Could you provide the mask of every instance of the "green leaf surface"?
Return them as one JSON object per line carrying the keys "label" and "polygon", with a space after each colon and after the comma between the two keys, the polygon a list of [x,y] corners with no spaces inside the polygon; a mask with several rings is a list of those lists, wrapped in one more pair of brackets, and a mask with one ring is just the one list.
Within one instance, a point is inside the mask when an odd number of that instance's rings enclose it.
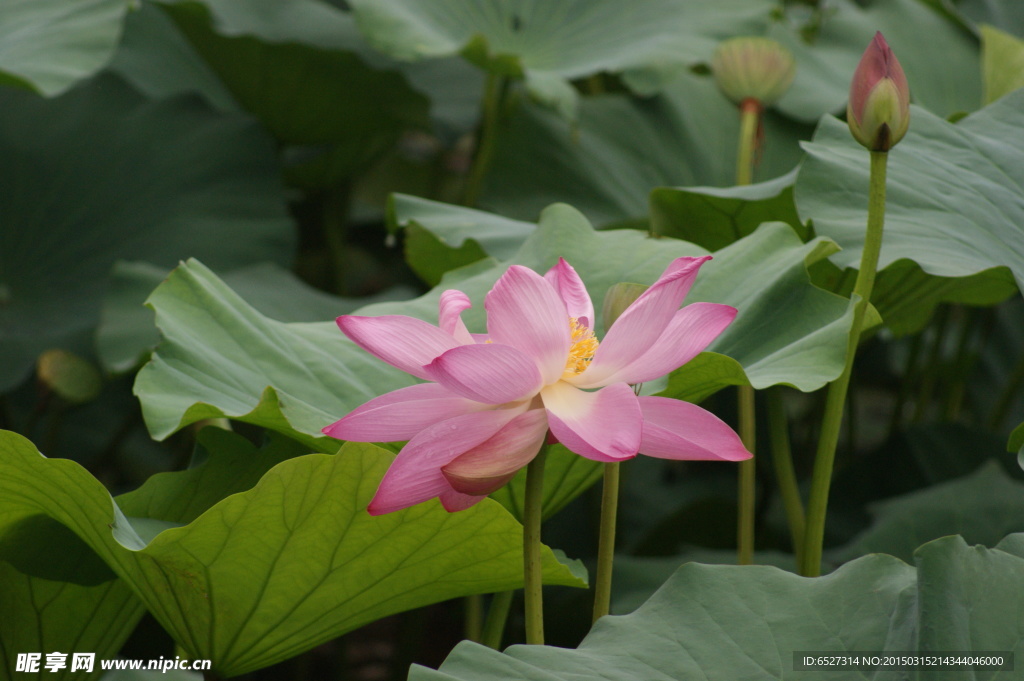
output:
{"label": "green leaf surface", "polygon": [[183,1],[163,4],[188,39],[242,107],[254,114],[279,141],[295,146],[288,154],[288,178],[303,187],[325,187],[364,169],[394,144],[400,132],[411,126],[427,126],[427,100],[411,88],[403,75],[393,69],[370,64],[363,53],[367,51],[348,14],[320,1],[297,0],[284,4],[276,0],[252,0],[242,3],[221,0]]}
{"label": "green leaf surface", "polygon": [[916,548],[925,542],[947,535],[961,535],[969,543],[994,547],[1008,534],[1024,531],[1024,485],[1009,478],[997,462],[990,462],[967,476],[873,504],[870,509],[873,519],[872,525],[848,544],[827,554],[830,561],[843,562],[868,553],[884,553],[910,561]]}
{"label": "green leaf surface", "polygon": [[1012,432],[1008,442],[1008,451],[1012,452],[1024,448],[1024,423],[1022,423]]}
{"label": "green leaf surface", "polygon": [[[551,681],[586,678],[643,679],[779,679],[792,674],[793,650],[845,651],[850,650],[883,650],[890,646],[890,617],[905,591],[914,589],[914,569],[888,556],[869,556],[826,576],[811,581],[768,566],[712,566],[690,563],[680,568],[651,599],[630,615],[601,618],[576,650],[543,646],[511,646],[503,654],[475,644],[460,643],[437,671],[415,666],[408,677],[414,681],[437,680],[493,681],[515,678]],[[820,679],[850,678],[848,672],[815,674]],[[910,647],[912,642],[902,637],[897,643]]]}
{"label": "green leaf surface", "polygon": [[265,260],[286,264],[290,261],[294,238],[284,204],[278,166],[269,140],[249,118],[215,113],[194,97],[150,103],[115,76],[102,76],[49,101],[25,92],[0,88],[0,142],[8,152],[0,173],[0,225],[0,338],[0,391],[24,379],[38,354],[51,347],[63,347],[68,336],[90,334],[97,322],[110,268],[118,259],[147,260],[167,270],[188,255],[197,255],[221,270]]}
{"label": "green leaf surface", "polygon": [[[619,93],[590,97],[581,102],[579,121],[573,126],[543,107],[523,102],[499,132],[494,161],[485,183],[481,204],[503,215],[533,221],[544,207],[555,201],[573,204],[598,226],[647,218],[649,193],[658,186],[729,187],[735,183],[739,114],[737,107],[720,93],[710,77],[684,72],[656,96],[640,100]],[[768,110],[764,118],[764,134],[755,178],[773,178],[791,171],[803,156],[797,142],[810,138],[812,129]]]}
{"label": "green leaf surface", "polygon": [[[640,557],[629,555],[616,555],[614,567],[612,603],[611,614],[622,615],[631,613],[644,604],[685,563],[699,563],[707,565],[736,565],[737,550],[718,550],[694,547],[677,556],[665,557]],[[776,567],[793,573],[797,572],[795,558],[791,553],[756,551],[756,565]]]}
{"label": "green leaf surface", "polygon": [[147,303],[156,311],[156,323],[165,338],[150,361],[139,373],[135,386],[149,431],[157,439],[163,439],[186,425],[202,419],[225,416],[255,424],[288,435],[319,451],[336,452],[337,441],[320,435],[321,429],[376,395],[415,383],[412,377],[381,362],[346,339],[333,323],[287,324],[269,319],[251,307],[206,267],[194,260],[179,267],[152,295]]}
{"label": "green leaf surface", "polygon": [[[376,518],[364,511],[392,457],[372,444],[349,444],[336,455],[311,455],[287,459],[266,471],[266,464],[303,450],[282,439],[274,441],[255,470],[237,476],[238,462],[261,454],[241,436],[225,432],[206,435],[212,467],[154,479],[126,503],[154,514],[148,519],[128,518],[97,480],[72,461],[42,458],[30,442],[12,433],[0,434],[0,498],[5,499],[2,516],[7,523],[41,514],[63,523],[91,547],[135,592],[157,619],[193,657],[213,660],[216,672],[227,677],[271,665],[380,617],[453,597],[513,589],[522,584],[522,527],[498,505],[488,500],[465,512],[448,514],[435,502]],[[208,501],[195,483],[227,478],[241,489],[259,479],[254,488],[229,496],[203,511]],[[584,584],[548,550],[544,551],[544,572],[547,583],[580,586]],[[226,458],[213,466],[216,455]]]}
{"label": "green leaf surface", "polygon": [[1015,90],[1024,87],[1024,40],[987,25],[980,26],[982,41],[982,58],[984,101],[986,105]]}
{"label": "green leaf surface", "polygon": [[[94,652],[99,660],[114,658],[145,612],[143,604],[120,579],[109,579],[98,584],[86,585],[28,575],[0,558],[0,611],[5,615],[0,620],[0,666],[5,672],[4,678],[84,681],[99,678],[101,671],[98,664],[91,675],[80,671],[70,672],[70,666],[53,673],[42,668],[37,675],[27,674],[8,675],[16,668],[17,654],[27,652]],[[0,534],[4,534],[9,520],[9,507],[0,512]],[[46,545],[51,558],[62,551],[53,545]],[[36,536],[33,543],[38,544],[46,538]],[[12,504],[5,500],[5,507]]]}
{"label": "green leaf surface", "polygon": [[228,112],[238,112],[242,109],[220,79],[199,55],[167,13],[157,3],[146,1],[136,10],[130,13],[126,19],[120,44],[107,69],[128,81],[135,89],[153,99],[164,99],[188,93],[199,93],[212,106],[218,110]]}
{"label": "green leaf surface", "polygon": [[431,232],[450,248],[457,248],[472,240],[482,247],[488,255],[501,260],[511,258],[519,249],[525,239],[536,227],[535,223],[509,219],[494,213],[439,202],[403,194],[394,194],[389,197],[387,209],[387,228],[393,233],[414,223]]}
{"label": "green leaf surface", "polygon": [[651,231],[661,236],[669,236],[696,243],[713,252],[751,233],[763,222],[780,221],[787,223],[805,240],[810,234],[797,215],[793,199],[793,185],[797,176],[795,171],[759,184],[721,188],[711,187],[657,188],[650,193]]}
{"label": "green leaf surface", "polygon": [[532,95],[568,117],[574,117],[578,98],[568,81],[600,72],[627,72],[633,82],[651,88],[674,76],[679,70],[710,55],[718,41],[732,35],[764,32],[774,4],[767,0],[721,0],[711,5],[683,0],[636,0],[627,5],[611,0],[526,0],[516,3],[482,4],[473,0],[355,0],[351,3],[358,25],[373,46],[397,58],[410,61],[459,54],[490,72],[524,78]]}
{"label": "green leaf surface", "polygon": [[873,0],[866,2],[851,0],[834,0],[818,14],[820,22],[809,42],[802,34],[802,25],[796,22],[775,22],[766,34],[788,47],[797,61],[796,75],[792,86],[776,105],[780,111],[799,120],[814,122],[824,113],[838,113],[845,108],[852,76],[861,57],[877,30],[882,32],[907,75],[913,99],[918,104],[943,117],[959,112],[975,110],[981,104],[980,61],[977,40],[969,33],[919,0]]}
{"label": "green leaf surface", "polygon": [[972,27],[982,24],[992,25],[1001,30],[1011,33],[1020,37],[1024,37],[1024,6],[1016,0],[937,0],[943,7],[962,20],[967,26]]}
{"label": "green leaf surface", "polygon": [[[114,658],[146,609],[125,581],[118,578],[90,546],[65,525],[46,513],[26,515],[25,501],[33,492],[22,489],[16,498],[6,494],[0,510],[0,573],[4,587],[0,591],[0,607],[6,616],[0,619],[0,661],[5,669],[13,669],[14,661],[3,658],[9,652],[91,651],[100,659]],[[177,524],[191,521],[224,497],[251,488],[265,471],[285,459],[306,452],[283,440],[260,452],[237,446],[237,436],[209,427],[198,436],[198,451],[207,463],[197,468],[179,473],[161,473],[149,479],[141,488],[116,498],[117,505],[127,516],[159,518]],[[39,678],[95,679],[102,673],[98,665],[88,677],[79,671],[41,672]],[[24,443],[11,433],[2,434],[0,447],[20,446]]]}
{"label": "green leaf surface", "polygon": [[[408,678],[412,681],[496,681],[513,678],[553,681],[588,678],[689,680],[694,678],[775,680],[809,673],[794,671],[794,652],[811,650],[841,654],[854,650],[893,651],[1009,651],[1018,657],[1024,649],[1024,624],[1018,616],[1024,604],[1019,585],[1024,576],[1024,538],[1012,534],[995,549],[968,546],[961,537],[947,537],[924,545],[915,553],[916,570],[891,556],[867,555],[822,578],[806,579],[768,566],[712,566],[690,563],[681,567],[646,603],[630,615],[602,618],[576,650],[543,646],[512,646],[503,653],[467,641],[457,646],[437,671],[414,665]],[[937,678],[1011,680],[1020,674],[1011,670],[964,670],[937,671]],[[815,679],[897,678],[901,676],[839,670],[811,672]]]}
{"label": "green leaf surface", "polygon": [[405,257],[411,268],[430,285],[437,285],[445,272],[477,261],[490,255],[499,259],[507,259],[514,255],[528,234],[535,229],[535,224],[509,219],[496,214],[469,208],[464,208],[403,194],[392,194],[388,200],[386,215],[388,230],[392,233],[405,229]]}
{"label": "green leaf surface", "polygon": [[[101,312],[101,319],[96,335],[97,351],[106,368],[114,372],[126,371],[137,366],[141,358],[160,343],[160,334],[155,325],[153,311],[143,305],[149,295],[166,277],[166,271],[150,264],[137,262],[117,262],[112,271],[110,284]],[[260,313],[280,322],[311,322],[334,318],[375,300],[387,300],[406,295],[409,289],[400,288],[367,298],[343,298],[315,289],[302,281],[292,272],[273,263],[261,263],[238,268],[223,274],[223,281],[248,301]]]}
{"label": "green leaf surface", "polygon": [[[885,233],[879,261],[879,269],[903,259],[914,261],[929,275],[958,278],[984,273],[992,282],[990,304],[1006,296],[1005,269],[1013,273],[1019,287],[1024,287],[1024,203],[1021,199],[1024,167],[1019,161],[1024,152],[1024,141],[1017,132],[1024,124],[1024,91],[1007,96],[953,125],[922,109],[912,106],[912,122],[907,136],[889,154]],[[856,267],[861,254],[867,205],[868,155],[851,137],[845,124],[831,117],[823,118],[813,142],[805,145],[807,157],[799,172],[795,192],[798,213],[803,220],[813,220],[816,233],[833,238],[843,249],[832,260],[842,267]]]}
{"label": "green leaf surface", "polygon": [[112,57],[130,4],[123,0],[5,0],[0,6],[0,84],[26,87],[48,96],[59,94],[77,81],[95,73]]}

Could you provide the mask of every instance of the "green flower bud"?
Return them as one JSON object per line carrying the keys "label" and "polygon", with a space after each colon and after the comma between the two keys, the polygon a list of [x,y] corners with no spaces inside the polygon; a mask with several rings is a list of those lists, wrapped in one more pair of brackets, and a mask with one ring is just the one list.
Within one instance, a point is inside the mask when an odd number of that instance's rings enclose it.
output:
{"label": "green flower bud", "polygon": [[764,107],[769,106],[778,100],[789,88],[795,75],[795,62],[791,53],[779,43],[769,38],[753,37],[737,37],[722,42],[715,51],[711,66],[717,85],[725,95],[739,105],[745,100],[754,99]]}
{"label": "green flower bud", "polygon": [[903,70],[881,33],[877,33],[862,56],[852,79],[847,114],[848,125],[855,139],[868,149],[874,151],[887,151],[903,138],[909,126],[909,87]]}
{"label": "green flower bud", "polygon": [[65,400],[72,403],[83,403],[95,399],[100,393],[102,386],[102,379],[99,371],[94,365],[82,357],[61,349],[51,349],[40,355],[37,361],[37,374],[40,381],[55,393]]}
{"label": "green flower bud", "polygon": [[606,332],[630,305],[638,299],[643,292],[647,290],[649,286],[640,284],[623,282],[611,286],[605,296],[602,309],[602,318]]}

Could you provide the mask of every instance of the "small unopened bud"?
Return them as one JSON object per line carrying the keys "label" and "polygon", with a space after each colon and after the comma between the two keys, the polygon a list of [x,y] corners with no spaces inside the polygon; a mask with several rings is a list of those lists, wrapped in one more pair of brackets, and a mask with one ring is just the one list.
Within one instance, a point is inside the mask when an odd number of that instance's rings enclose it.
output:
{"label": "small unopened bud", "polygon": [[859,63],[852,79],[847,114],[848,125],[855,139],[868,149],[874,151],[887,151],[903,138],[909,126],[910,104],[909,86],[902,68],[880,31],[868,46]]}
{"label": "small unopened bud", "polygon": [[759,37],[737,37],[720,43],[713,56],[711,68],[718,86],[727,97],[737,104],[742,104],[745,100],[754,99],[763,107],[769,106],[778,100],[789,89],[795,74],[795,62],[793,56],[784,46],[772,39]]}
{"label": "small unopened bud", "polygon": [[605,296],[602,309],[602,318],[606,332],[630,305],[638,299],[643,292],[647,290],[649,286],[640,284],[623,282],[611,286]]}
{"label": "small unopened bud", "polygon": [[41,354],[37,361],[37,374],[40,381],[55,393],[65,400],[72,403],[82,403],[90,401],[98,396],[102,387],[102,379],[99,371],[94,365],[82,357],[61,349],[52,349]]}

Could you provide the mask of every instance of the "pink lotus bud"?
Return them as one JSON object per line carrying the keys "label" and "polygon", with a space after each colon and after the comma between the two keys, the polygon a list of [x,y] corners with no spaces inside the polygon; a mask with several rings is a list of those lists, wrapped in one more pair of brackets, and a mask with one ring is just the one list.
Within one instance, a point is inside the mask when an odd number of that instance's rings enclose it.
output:
{"label": "pink lotus bud", "polygon": [[848,124],[853,135],[861,144],[873,151],[887,151],[903,138],[908,128],[910,96],[908,84],[902,68],[880,31],[866,49],[853,76],[847,112]]}
{"label": "pink lotus bud", "polygon": [[758,101],[762,107],[769,106],[779,99],[789,88],[795,75],[795,62],[791,54],[784,46],[772,39],[757,37],[737,37],[722,42],[714,53],[711,66],[716,82],[724,94],[738,105],[749,98]]}

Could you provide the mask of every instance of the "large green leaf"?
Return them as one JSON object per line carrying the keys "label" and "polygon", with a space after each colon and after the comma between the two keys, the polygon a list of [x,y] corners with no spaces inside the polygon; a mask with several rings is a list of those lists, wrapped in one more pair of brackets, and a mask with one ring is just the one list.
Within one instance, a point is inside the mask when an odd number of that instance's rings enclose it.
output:
{"label": "large green leaf", "polygon": [[[590,678],[640,679],[780,679],[792,673],[793,650],[845,651],[850,650],[882,650],[889,647],[890,614],[896,609],[903,592],[914,589],[914,570],[896,559],[881,555],[864,558],[829,576],[810,581],[767,566],[732,567],[686,564],[648,601],[631,615],[607,617],[598,622],[576,650],[537,646],[511,646],[504,654],[473,644],[459,644],[438,671],[413,667],[409,679],[488,681],[508,678],[546,680]],[[912,648],[911,639],[895,642],[899,650]],[[817,678],[850,678],[817,674]]]}
{"label": "large green leaf", "polygon": [[[261,453],[240,436],[224,432],[206,438],[211,457],[226,457],[217,465],[154,480],[127,501],[150,514],[145,518],[128,518],[97,480],[72,461],[43,458],[29,441],[11,433],[0,434],[0,495],[7,524],[42,514],[66,525],[93,549],[134,591],[157,619],[193,657],[211,659],[219,675],[235,675],[278,662],[382,616],[462,595],[513,589],[522,583],[522,527],[495,502],[486,501],[467,511],[449,514],[436,502],[375,518],[364,511],[392,456],[371,444],[349,444],[337,455],[313,455],[287,459],[266,471],[261,463],[294,456],[298,445],[279,439]],[[258,478],[256,486],[223,499],[207,509],[206,482],[253,466],[253,459],[263,459],[237,479],[242,488]],[[545,548],[544,573],[548,583],[580,586],[584,583]]]}
{"label": "large green leaf", "polygon": [[[97,584],[86,585],[25,574],[4,560],[0,560],[0,609],[5,614],[0,620],[0,667],[5,671],[4,678],[65,680],[85,681],[99,677],[101,671],[98,664],[92,674],[66,669],[54,673],[42,669],[37,675],[19,674],[16,678],[9,675],[15,669],[17,652],[93,651],[99,659],[114,659],[144,613],[144,606],[122,580],[113,579]],[[37,535],[25,538],[32,545],[45,547],[51,558],[61,555],[67,547],[45,543],[48,536]],[[9,509],[0,510],[0,537],[5,533]]]}
{"label": "large green leaf", "polygon": [[533,96],[557,108],[564,116],[574,116],[578,96],[568,81],[600,72],[627,72],[631,79],[650,88],[710,54],[719,40],[736,34],[763,33],[775,3],[768,0],[722,0],[711,5],[683,0],[636,0],[627,5],[613,0],[525,0],[514,3],[482,3],[471,0],[355,0],[350,2],[361,30],[375,47],[402,60],[415,60],[460,54],[490,72],[523,77]]}
{"label": "large green leaf", "polygon": [[221,111],[236,112],[242,109],[219,78],[203,60],[167,14],[156,4],[148,0],[127,17],[119,46],[107,69],[127,80],[139,91],[154,99],[168,98],[187,93],[199,93],[213,106]]}
{"label": "large green leaf", "polygon": [[[153,311],[143,306],[149,295],[166,277],[166,270],[147,263],[118,262],[114,266],[96,334],[97,352],[108,371],[120,372],[135,368],[142,357],[160,342],[160,334],[154,323]],[[292,272],[273,263],[261,263],[231,270],[223,275],[224,282],[248,301],[262,314],[281,322],[309,322],[320,321],[348,313],[372,301],[408,297],[411,287],[399,287],[365,298],[343,298],[315,289],[302,281]]]}
{"label": "large green leaf", "polygon": [[5,0],[0,5],[0,84],[26,87],[47,95],[55,95],[100,69],[113,55],[129,4],[124,0]]}
{"label": "large green leaf", "polygon": [[[4,654],[13,651],[92,651],[101,659],[114,658],[146,609],[126,582],[116,576],[94,551],[69,529],[47,515],[25,515],[25,509],[8,497],[0,509],[0,605],[6,616],[0,619],[0,661],[5,669],[13,669],[14,660],[5,660]],[[237,437],[213,428],[199,434],[197,452],[205,464],[184,472],[159,474],[149,479],[141,488],[116,498],[117,506],[129,516],[155,517],[179,523],[190,522],[222,498],[252,487],[273,464],[306,451],[283,442],[257,453],[250,448],[229,447]],[[39,677],[85,679],[85,674],[64,669],[58,677],[43,671]],[[89,678],[96,678],[101,672],[98,664]]]}
{"label": "large green leaf", "polygon": [[[794,669],[797,651],[819,651],[842,655],[850,651],[1006,651],[1018,657],[1024,650],[1024,625],[1019,616],[1024,603],[1019,585],[1024,576],[1024,537],[1012,534],[995,549],[968,547],[960,537],[947,537],[922,546],[915,555],[916,570],[894,558],[877,554],[861,558],[824,577],[806,579],[771,567],[684,565],[657,593],[631,615],[602,618],[577,649],[514,645],[502,653],[468,642],[460,644],[437,671],[415,666],[408,677],[415,681],[496,681],[511,678],[553,681],[587,678],[690,680],[694,678],[772,680],[808,675],[816,679],[900,678],[904,676],[846,670],[800,672]],[[935,673],[937,678],[1009,681],[1020,675],[1013,671],[954,669]]]}
{"label": "large green leaf", "polygon": [[322,2],[298,0],[282,4],[279,0],[252,0],[242,3],[220,0],[184,0],[163,3],[186,36],[243,107],[257,116],[277,139],[294,147],[288,154],[290,179],[304,186],[326,187],[364,168],[392,146],[401,131],[412,126],[426,126],[427,99],[411,89],[403,75],[393,69],[369,64],[365,55],[366,51],[349,15]]}
{"label": "large green leaf", "polygon": [[813,21],[817,23],[808,41],[802,26],[796,22],[776,22],[767,34],[785,45],[794,53],[798,65],[792,87],[776,105],[779,110],[800,120],[811,122],[827,112],[837,113],[845,107],[854,70],[876,31],[882,32],[905,70],[915,102],[941,116],[976,109],[981,103],[979,50],[977,40],[969,33],[919,0],[834,0],[818,10]]}
{"label": "large green leaf", "polygon": [[793,186],[796,175],[795,171],[763,183],[725,188],[701,187],[670,188],[664,187],[653,190],[650,195],[651,229],[653,233],[687,240],[714,251],[731,243],[754,231],[762,222],[783,221],[790,225],[804,238],[808,236],[806,228],[798,218],[793,201]]}
{"label": "large green leaf", "polygon": [[968,476],[880,502],[872,506],[873,524],[850,543],[828,554],[829,560],[841,562],[872,552],[885,553],[908,561],[921,543],[946,535],[961,535],[969,542],[995,547],[1006,534],[1024,531],[1024,485],[1009,478],[997,462],[991,462]]}
{"label": "large green leaf", "polygon": [[192,254],[221,269],[267,260],[288,264],[295,239],[285,208],[277,163],[269,139],[247,117],[217,114],[195,98],[179,98],[151,104],[117,78],[104,75],[49,101],[22,91],[0,89],[0,143],[7,159],[0,169],[0,225],[0,373],[0,391],[23,380],[38,354],[50,347],[66,345],[68,336],[90,334],[97,321],[110,267],[119,259],[146,260],[167,269]]}
{"label": "large green leaf", "polygon": [[489,255],[499,259],[506,259],[514,255],[535,225],[531,223],[509,219],[496,214],[469,208],[464,208],[403,194],[392,194],[388,200],[386,217],[389,232],[405,231],[404,247],[406,260],[416,273],[431,285],[438,284],[445,273],[460,266],[473,263]]}
{"label": "large green leaf", "polygon": [[[486,180],[481,205],[507,216],[532,220],[548,204],[560,200],[576,206],[597,225],[647,218],[650,190],[664,186],[733,186],[736,175],[736,147],[739,134],[739,109],[720,93],[710,77],[684,72],[656,96],[642,100],[617,93],[589,98],[581,102],[579,123],[572,125],[540,106],[523,102],[499,133],[494,161]],[[792,170],[802,155],[797,142],[810,138],[811,129],[768,110],[764,118],[764,136],[756,177],[773,178]]]}
{"label": "large green leaf", "polygon": [[[1005,270],[1011,271],[1019,287],[1024,288],[1024,203],[1021,192],[1024,181],[1024,140],[1018,132],[1024,124],[1024,90],[1007,96],[954,125],[922,109],[912,106],[912,121],[907,136],[889,154],[885,232],[878,267],[884,268],[903,259],[914,261],[928,274],[956,278],[985,273],[986,287],[968,291],[972,303],[995,302],[1010,294]],[[832,258],[841,267],[856,267],[862,251],[867,204],[868,153],[852,139],[845,124],[831,117],[823,118],[813,142],[805,145],[807,157],[800,170],[794,192],[800,219],[813,221],[816,233],[833,238],[844,249]]]}
{"label": "large green leaf", "polygon": [[147,303],[156,310],[156,322],[165,338],[150,362],[139,373],[135,386],[149,430],[155,439],[163,439],[185,425],[207,418],[226,416],[278,431],[325,452],[337,451],[337,442],[320,434],[322,428],[376,395],[414,383],[414,378],[377,360],[342,336],[333,323],[290,324],[274,321],[256,311],[202,264],[191,260],[179,268],[154,292]]}

